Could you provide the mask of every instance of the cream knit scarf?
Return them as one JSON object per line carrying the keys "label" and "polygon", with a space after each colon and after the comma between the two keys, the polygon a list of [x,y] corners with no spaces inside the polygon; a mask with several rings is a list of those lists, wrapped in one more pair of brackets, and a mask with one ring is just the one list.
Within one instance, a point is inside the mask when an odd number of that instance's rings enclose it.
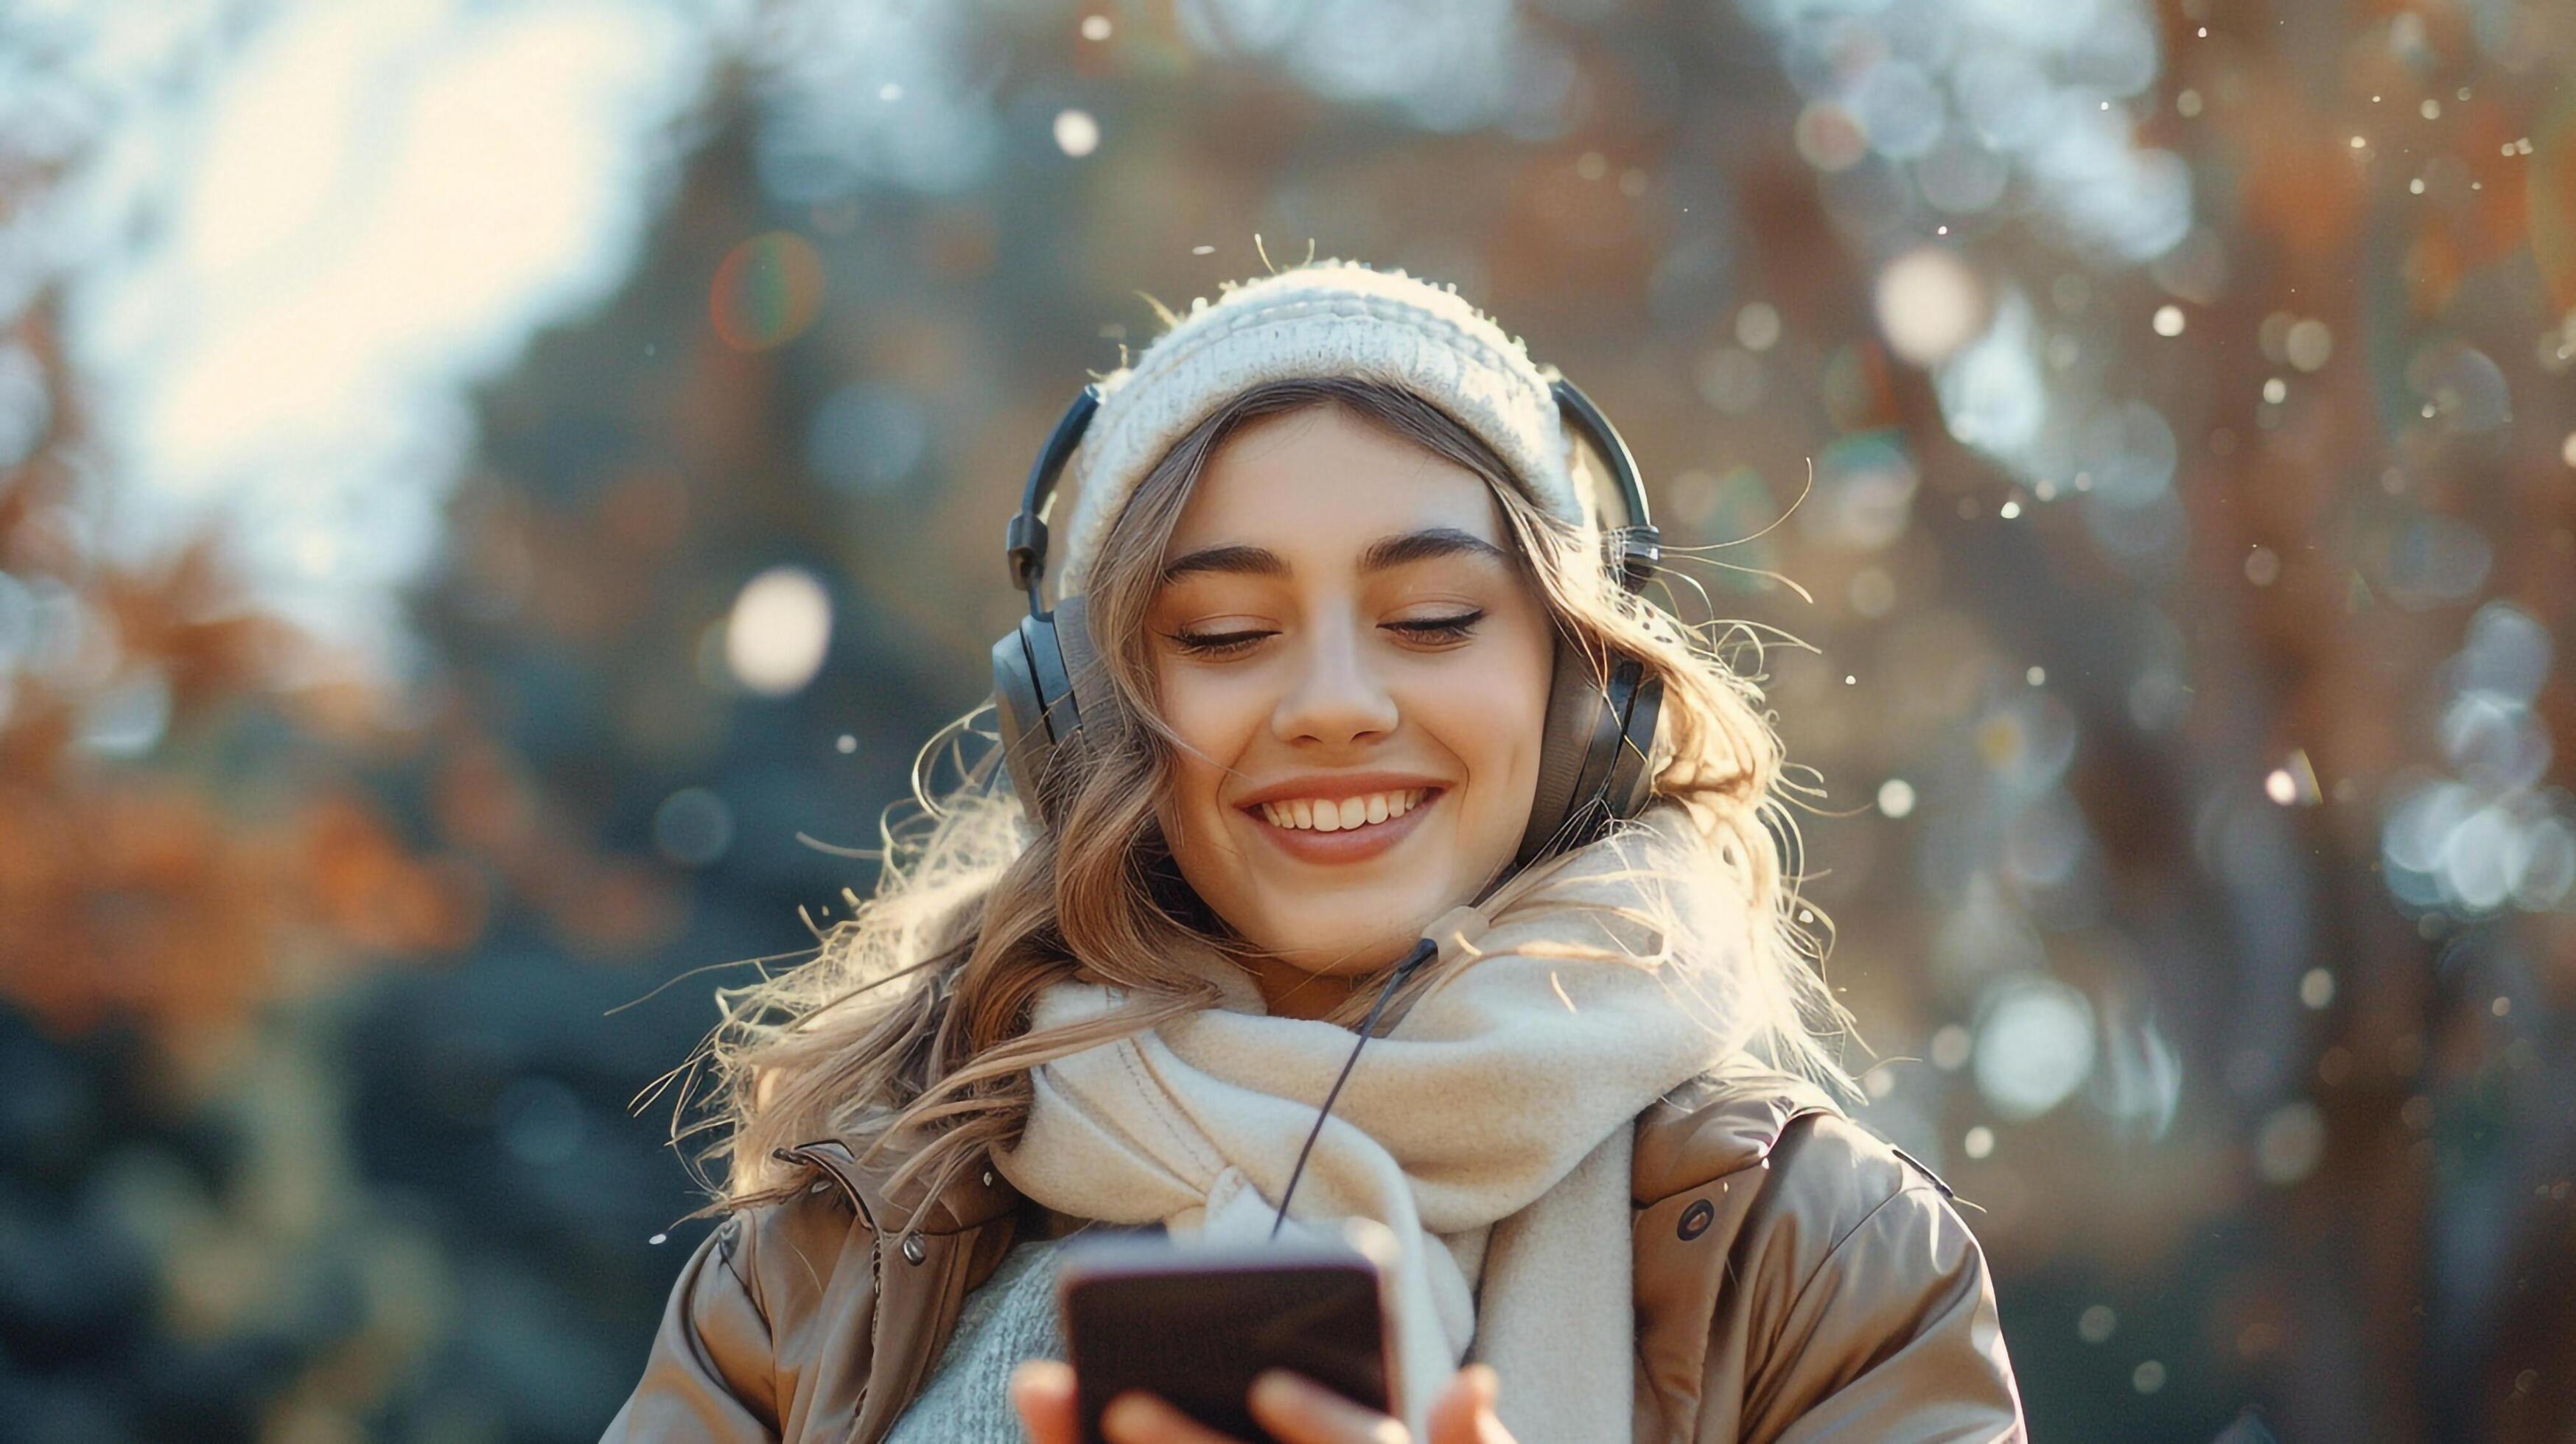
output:
{"label": "cream knit scarf", "polygon": [[[1366,1046],[1296,1189],[1292,1219],[1372,1218],[1392,1228],[1402,1255],[1390,1278],[1399,1411],[1419,1438],[1436,1391],[1469,1352],[1499,1370],[1502,1418],[1522,1444],[1629,1438],[1634,1366],[1630,1192],[1632,1120],[1660,1096],[1744,1045],[1748,959],[1759,935],[1733,879],[1679,808],[1665,803],[1609,837],[1515,878],[1478,909],[1456,908],[1424,932],[1439,943],[1434,980],[1392,1029]],[[1263,1014],[1247,987],[1217,1007],[1041,1065],[1023,1138],[996,1163],[1016,1187],[1051,1208],[1077,1216],[1234,1240],[1265,1236],[1303,1139],[1355,1038],[1346,1027]],[[1116,989],[1061,982],[1040,995],[1033,1026],[1051,1029],[1118,1009]]]}

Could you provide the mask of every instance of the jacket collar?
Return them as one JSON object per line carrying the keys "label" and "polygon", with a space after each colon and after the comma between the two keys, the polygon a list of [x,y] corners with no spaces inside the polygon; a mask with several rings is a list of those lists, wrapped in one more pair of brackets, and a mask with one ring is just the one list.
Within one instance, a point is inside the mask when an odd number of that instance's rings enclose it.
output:
{"label": "jacket collar", "polygon": [[838,1182],[854,1209],[880,1237],[953,1234],[977,1227],[1013,1210],[1020,1195],[985,1159],[959,1172],[935,1198],[928,1196],[921,1178],[908,1179],[900,1191],[891,1187],[891,1179],[907,1155],[886,1148],[864,1163],[846,1138],[833,1136],[773,1150],[774,1159],[814,1167]]}
{"label": "jacket collar", "polygon": [[1632,1199],[1640,1205],[1698,1187],[1713,1178],[1764,1163],[1791,1122],[1813,1113],[1843,1113],[1831,1096],[1812,1082],[1771,1067],[1748,1055],[1740,1055],[1676,1088],[1639,1116],[1632,1165]]}

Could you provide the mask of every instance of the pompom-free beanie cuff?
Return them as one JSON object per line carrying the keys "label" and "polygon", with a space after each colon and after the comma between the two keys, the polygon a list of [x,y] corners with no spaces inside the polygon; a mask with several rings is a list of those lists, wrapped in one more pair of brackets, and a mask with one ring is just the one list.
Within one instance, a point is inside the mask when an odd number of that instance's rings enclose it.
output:
{"label": "pompom-free beanie cuff", "polygon": [[1532,363],[1522,342],[1447,287],[1351,261],[1326,259],[1245,282],[1226,282],[1213,306],[1202,298],[1131,363],[1098,382],[1103,398],[1067,468],[1074,495],[1057,594],[1078,594],[1090,561],[1137,483],[1172,446],[1221,405],[1252,387],[1278,380],[1357,376],[1414,390],[1494,447],[1533,503],[1580,526],[1590,518],[1570,464],[1565,430],[1550,385],[1554,373]]}

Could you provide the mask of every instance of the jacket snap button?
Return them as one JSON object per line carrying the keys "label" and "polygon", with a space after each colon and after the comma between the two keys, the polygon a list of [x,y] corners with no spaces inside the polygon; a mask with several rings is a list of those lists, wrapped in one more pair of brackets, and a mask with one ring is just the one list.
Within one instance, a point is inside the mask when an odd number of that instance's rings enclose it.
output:
{"label": "jacket snap button", "polygon": [[917,1265],[923,1262],[926,1256],[926,1249],[918,1235],[908,1235],[902,1240],[901,1251],[908,1263]]}
{"label": "jacket snap button", "polygon": [[1678,1223],[1677,1234],[1685,1242],[1694,1240],[1706,1232],[1713,1221],[1715,1211],[1713,1205],[1706,1199],[1696,1201],[1685,1210]]}

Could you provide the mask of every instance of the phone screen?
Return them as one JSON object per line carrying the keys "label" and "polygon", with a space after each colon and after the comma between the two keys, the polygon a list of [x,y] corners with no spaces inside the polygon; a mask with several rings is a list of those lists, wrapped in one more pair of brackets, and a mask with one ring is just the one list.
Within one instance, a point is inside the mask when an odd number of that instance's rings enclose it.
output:
{"label": "phone screen", "polygon": [[1361,1232],[1342,1238],[1225,1246],[1146,1235],[1084,1240],[1067,1246],[1057,1283],[1065,1339],[1077,1382],[1077,1404],[1085,1441],[1100,1441],[1099,1418],[1109,1401],[1132,1388],[1154,1393],[1202,1424],[1256,1444],[1273,1438],[1250,1418],[1245,1399],[1253,1378],[1272,1367],[1291,1369],[1373,1409],[1388,1410],[1388,1367],[1378,1248]]}

